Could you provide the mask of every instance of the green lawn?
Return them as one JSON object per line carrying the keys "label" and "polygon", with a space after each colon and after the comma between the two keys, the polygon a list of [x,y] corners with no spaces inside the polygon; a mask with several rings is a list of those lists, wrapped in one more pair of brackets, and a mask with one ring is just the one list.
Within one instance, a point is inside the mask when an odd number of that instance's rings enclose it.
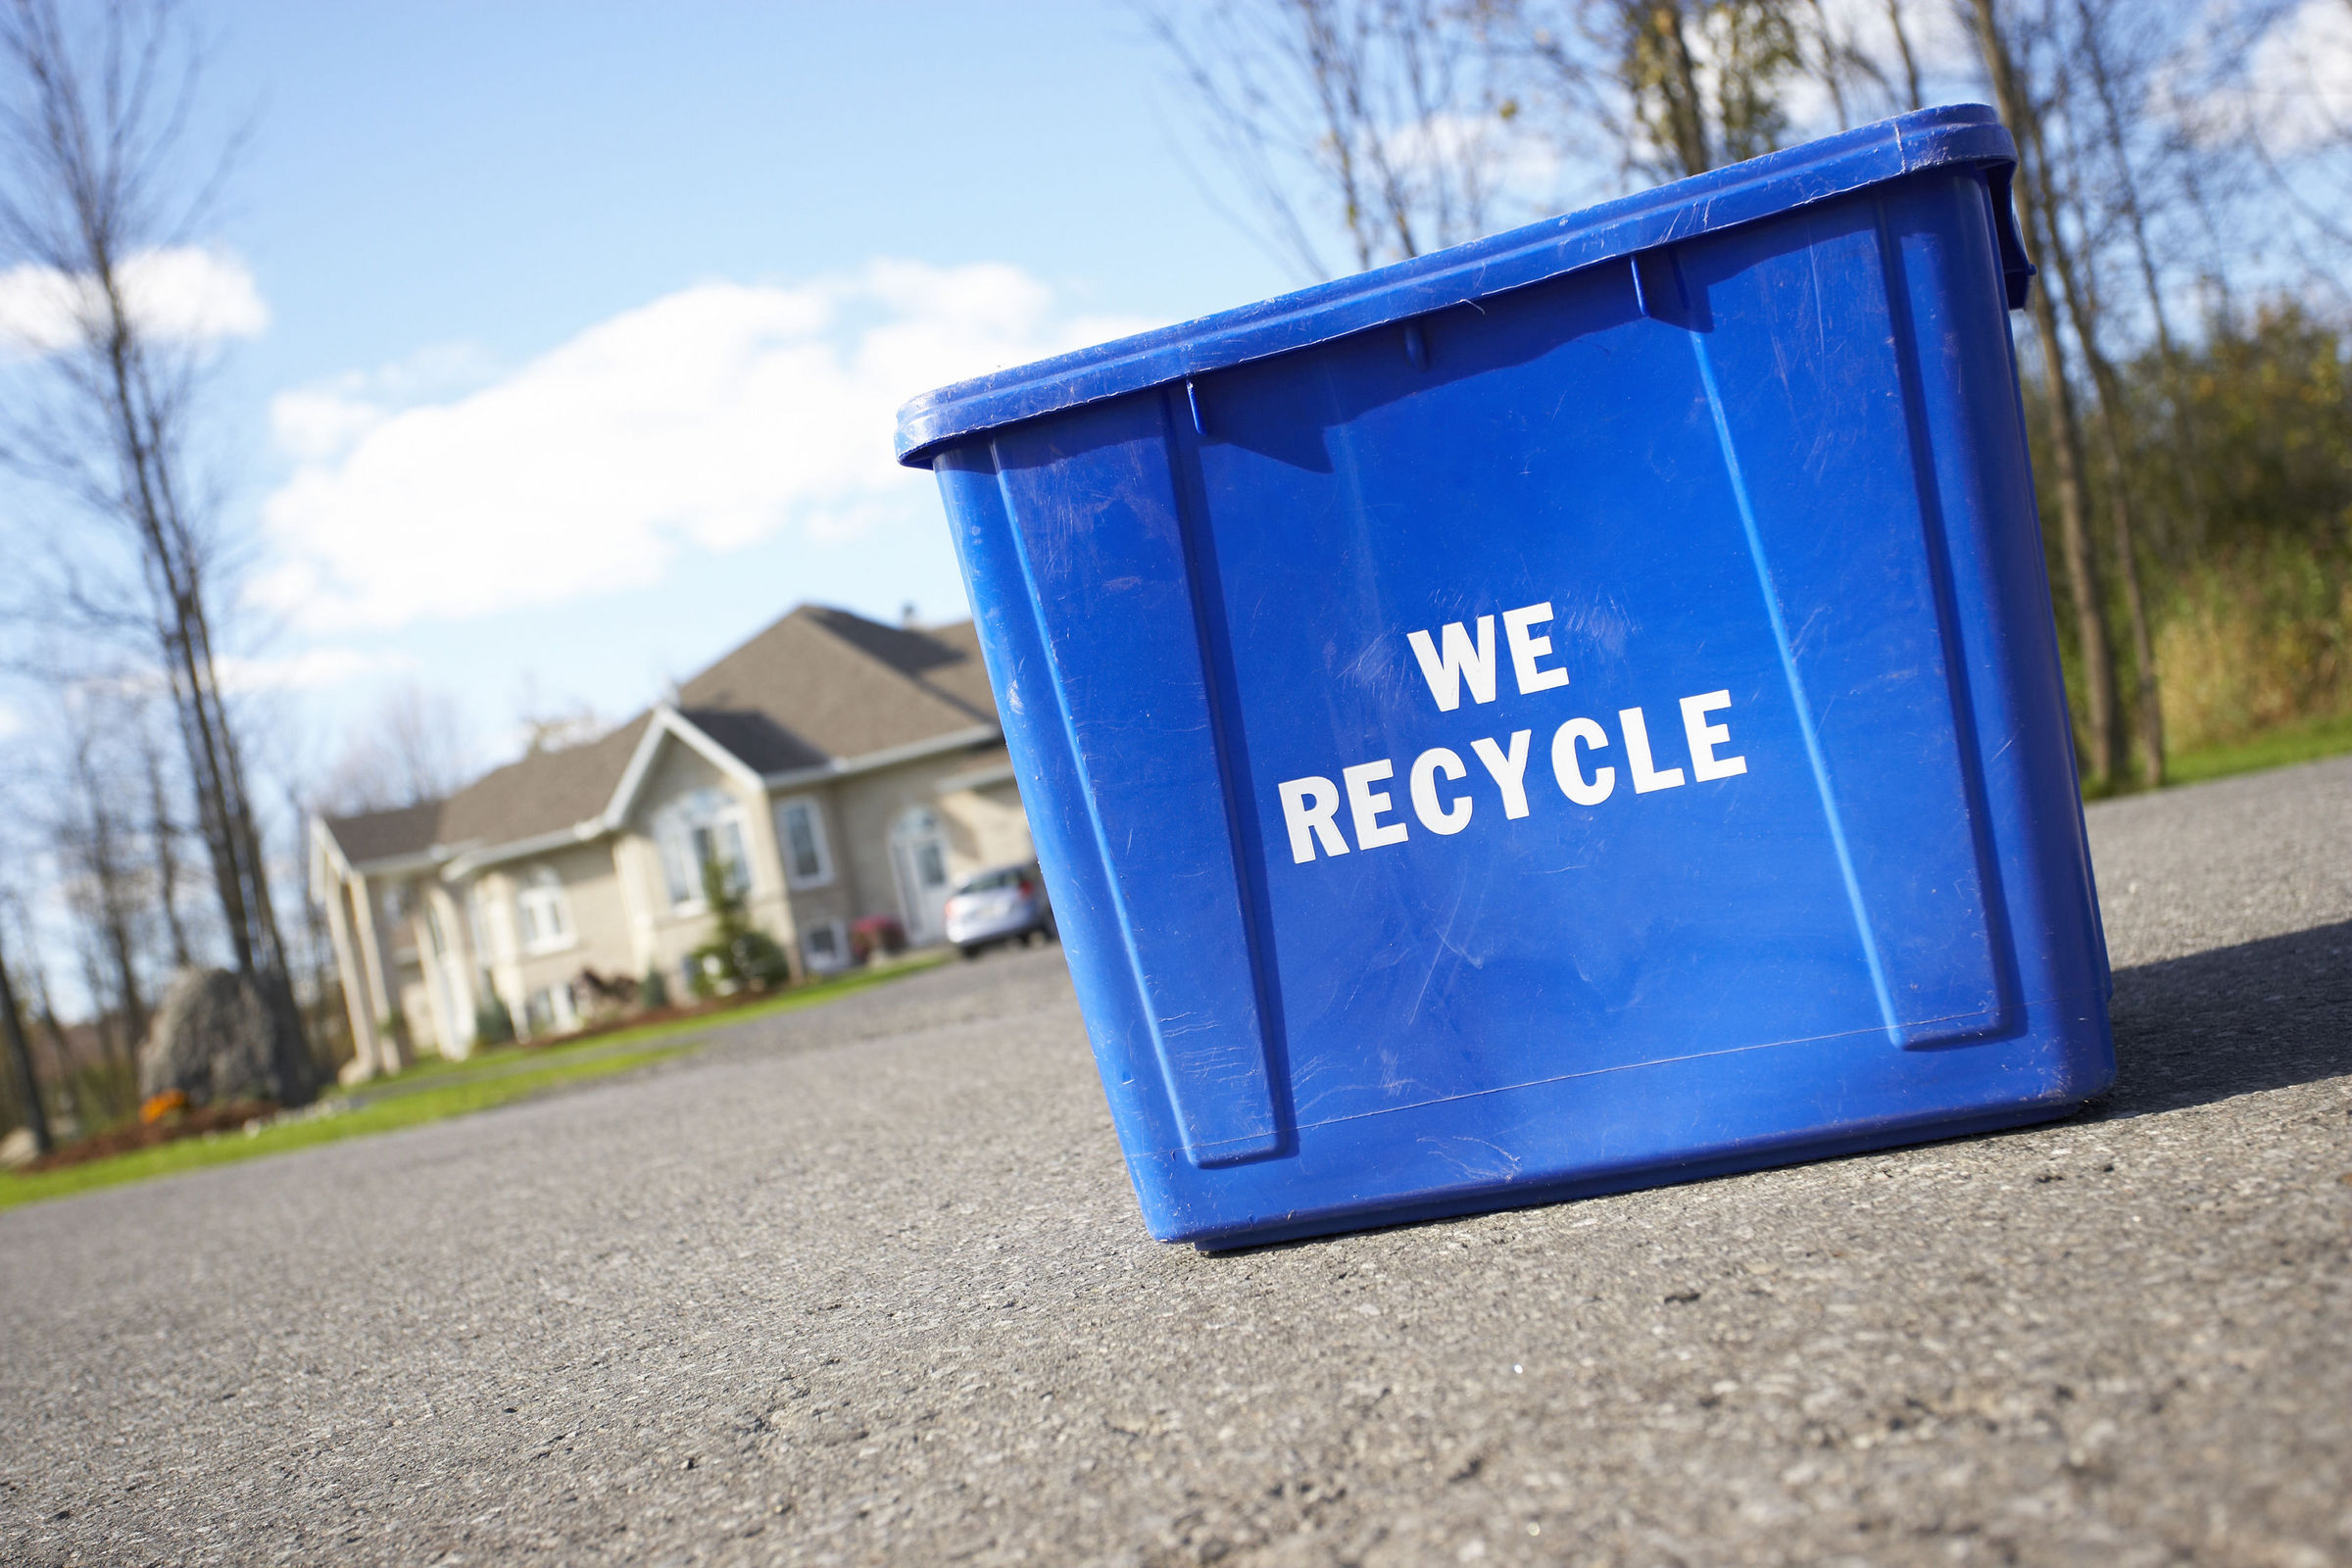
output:
{"label": "green lawn", "polygon": [[2167,760],[2168,783],[2187,783],[2295,763],[2352,752],[2352,716],[2338,716],[2281,726],[2241,743],[2175,756]]}
{"label": "green lawn", "polygon": [[503,1048],[459,1061],[431,1058],[398,1077],[328,1092],[315,1116],[273,1124],[257,1132],[198,1137],[48,1172],[0,1174],[0,1208],[419,1124],[489,1108],[562,1085],[627,1071],[690,1052],[717,1028],[839,999],[936,964],[944,956],[927,955],[905,963],[812,985],[714,1015],[671,1020],[547,1048]]}

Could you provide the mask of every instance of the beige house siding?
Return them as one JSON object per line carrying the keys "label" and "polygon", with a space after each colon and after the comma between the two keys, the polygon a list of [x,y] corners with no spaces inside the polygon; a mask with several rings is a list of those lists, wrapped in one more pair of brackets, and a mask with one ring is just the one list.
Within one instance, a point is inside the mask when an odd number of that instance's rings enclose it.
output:
{"label": "beige house siding", "polygon": [[1034,858],[1035,850],[1016,787],[1010,777],[975,788],[942,791],[938,808],[947,824],[951,852],[962,870],[1025,861]]}
{"label": "beige house siding", "polygon": [[[591,1004],[573,984],[585,969],[612,979],[662,974],[674,996],[689,982],[682,959],[709,940],[712,923],[698,884],[673,905],[662,851],[681,806],[700,790],[742,839],[747,918],[782,946],[796,973],[849,959],[851,927],[867,915],[896,917],[920,938],[937,939],[940,906],[956,880],[983,866],[1019,861],[1033,855],[972,625],[894,627],[827,607],[800,606],[637,717],[584,746],[529,754],[438,800],[313,821],[313,885],[322,892],[355,1017],[355,1077],[398,1066],[375,1023],[398,1009],[416,1047],[457,1056],[469,1050],[485,986],[496,993],[525,1034],[569,1023]],[[520,908],[536,902],[533,873],[558,879],[566,939],[538,953],[522,951]],[[806,805],[822,840],[821,867],[787,864],[783,812]],[[926,890],[902,886],[901,870],[921,867],[937,878]],[[910,854],[906,829],[919,820],[926,838]],[[575,1006],[545,1004],[560,993]]]}
{"label": "beige house siding", "polygon": [[517,903],[531,887],[533,873],[543,868],[555,872],[563,889],[569,941],[534,954],[515,945],[502,970],[499,988],[519,1029],[525,1029],[528,1000],[544,988],[565,985],[588,967],[608,976],[632,972],[630,931],[610,842],[598,841],[558,850],[500,867],[501,894],[492,904],[503,914],[509,931],[518,937],[520,926]]}
{"label": "beige house siding", "polygon": [[447,1054],[436,1027],[424,981],[413,970],[400,984],[401,1017],[406,1026],[412,1051],[419,1054],[432,1053]]}
{"label": "beige house siding", "polygon": [[[841,807],[843,785],[795,786],[772,794],[766,815],[767,830],[775,847],[775,864],[787,878],[793,927],[805,942],[809,932],[828,926],[836,926],[836,951],[839,961],[848,958],[849,929],[857,919],[876,908],[859,882],[851,857],[844,853],[848,845]],[[819,881],[791,889],[779,817],[787,806],[805,804],[813,809],[826,871]],[[806,966],[810,956],[805,949],[795,956]]]}
{"label": "beige house siding", "polygon": [[684,956],[708,940],[712,920],[698,892],[687,905],[672,906],[657,835],[666,809],[698,790],[712,789],[725,796],[740,812],[750,882],[745,910],[753,923],[775,939],[798,963],[797,938],[763,791],[753,791],[693,748],[673,738],[664,741],[639,792],[622,839],[631,898],[640,911],[641,973],[658,965],[673,988],[681,982]]}
{"label": "beige house siding", "polygon": [[1004,821],[1000,804],[971,789],[942,792],[940,786],[962,775],[986,771],[1006,760],[1003,743],[989,743],[969,751],[959,751],[862,775],[842,785],[846,858],[852,866],[866,913],[890,913],[914,928],[892,859],[892,836],[906,815],[922,807],[937,813],[947,848],[951,883],[984,866],[1029,858],[1032,853],[1024,818],[1016,826]]}

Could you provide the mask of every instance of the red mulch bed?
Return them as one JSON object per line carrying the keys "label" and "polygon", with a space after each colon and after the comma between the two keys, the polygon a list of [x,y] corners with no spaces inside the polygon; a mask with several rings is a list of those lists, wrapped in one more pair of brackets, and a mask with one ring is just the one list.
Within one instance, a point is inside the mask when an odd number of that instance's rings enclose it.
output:
{"label": "red mulch bed", "polygon": [[251,1122],[274,1113],[280,1107],[269,1100],[251,1100],[196,1108],[151,1123],[129,1122],[61,1147],[20,1168],[27,1172],[54,1170],[209,1133],[236,1131]]}

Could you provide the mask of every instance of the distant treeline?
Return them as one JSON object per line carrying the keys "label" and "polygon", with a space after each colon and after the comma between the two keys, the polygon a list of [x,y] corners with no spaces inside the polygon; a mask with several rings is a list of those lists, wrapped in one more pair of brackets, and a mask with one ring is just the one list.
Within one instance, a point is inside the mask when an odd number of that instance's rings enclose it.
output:
{"label": "distant treeline", "polygon": [[2337,0],[1221,0],[1143,9],[1219,171],[1210,188],[1269,250],[1316,276],[1407,257],[1627,189],[1702,171],[1893,113],[1963,99],[1994,104],[2020,144],[2016,204],[2039,274],[2031,308],[2016,318],[2052,582],[2086,790],[2162,782],[2168,756],[2226,744],[2291,721],[2352,713],[2352,377],[2345,355],[2352,251],[2352,8]]}

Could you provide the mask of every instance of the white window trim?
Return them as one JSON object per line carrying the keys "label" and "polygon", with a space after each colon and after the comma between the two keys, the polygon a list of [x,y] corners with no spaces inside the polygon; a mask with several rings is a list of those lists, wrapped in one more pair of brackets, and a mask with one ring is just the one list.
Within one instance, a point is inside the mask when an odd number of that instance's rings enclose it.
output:
{"label": "white window trim", "polygon": [[682,797],[658,812],[648,838],[655,852],[657,879],[662,905],[671,918],[694,918],[709,912],[709,906],[700,881],[700,864],[686,867],[689,893],[683,901],[672,899],[669,884],[669,854],[663,840],[675,836],[677,850],[690,852],[694,829],[707,826],[715,839],[725,827],[733,826],[743,855],[744,892],[747,898],[758,892],[748,816],[741,802],[731,798],[706,817],[683,808],[692,797]]}
{"label": "white window trim", "polygon": [[525,873],[518,881],[515,899],[517,932],[549,922],[525,919],[526,906],[536,899],[556,914],[563,930],[556,938],[539,935],[521,944],[522,952],[531,957],[567,951],[578,946],[577,926],[569,906],[567,890],[559,874],[550,867],[541,866]]}
{"label": "white window trim", "polygon": [[[773,804],[771,815],[777,842],[778,857],[783,868],[787,885],[793,891],[812,890],[831,885],[835,874],[821,803],[810,794],[779,798]],[[807,809],[818,869],[814,874],[804,877],[796,873],[790,835],[785,824],[786,811],[797,808]]]}
{"label": "white window trim", "polygon": [[507,901],[496,896],[496,890],[486,878],[477,878],[468,885],[466,913],[469,940],[474,942],[474,962],[477,970],[486,973],[499,964],[512,961],[515,949],[514,919]]}
{"label": "white window trim", "polygon": [[[568,1034],[579,1028],[582,1023],[568,982],[557,981],[536,989],[526,996],[522,1010],[522,1026],[533,1039]],[[532,1027],[536,1009],[532,1004],[545,1001],[546,1021],[543,1027]]]}
{"label": "white window trim", "polygon": [[[836,973],[853,966],[847,929],[843,921],[836,919],[815,923],[804,928],[802,934],[802,956],[805,967],[812,973]],[[820,960],[809,945],[808,938],[819,930],[829,932],[833,938],[833,956],[828,960]]]}

